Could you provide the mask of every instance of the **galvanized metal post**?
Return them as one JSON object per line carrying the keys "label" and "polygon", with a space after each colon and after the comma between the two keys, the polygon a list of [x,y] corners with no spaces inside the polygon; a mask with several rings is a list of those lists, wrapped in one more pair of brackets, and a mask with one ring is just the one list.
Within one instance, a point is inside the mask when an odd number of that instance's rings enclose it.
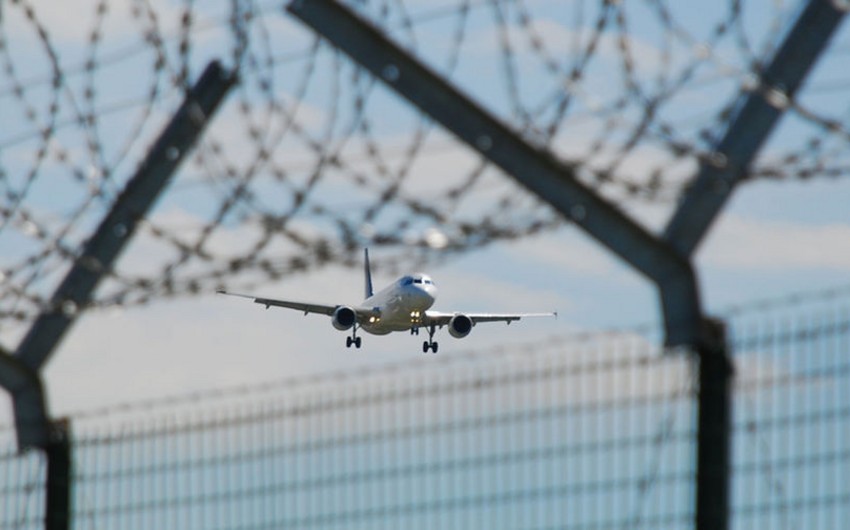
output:
{"label": "galvanized metal post", "polygon": [[47,464],[45,507],[45,530],[67,530],[71,528],[73,499],[73,466],[70,427],[70,423],[66,420],[59,420],[51,425],[51,438],[45,449]]}
{"label": "galvanized metal post", "polygon": [[724,325],[719,321],[707,319],[706,323],[714,337],[713,341],[699,345],[696,350],[699,373],[696,463],[695,521],[697,530],[726,530],[729,523],[729,498],[731,459],[731,399],[733,368],[728,354]]}

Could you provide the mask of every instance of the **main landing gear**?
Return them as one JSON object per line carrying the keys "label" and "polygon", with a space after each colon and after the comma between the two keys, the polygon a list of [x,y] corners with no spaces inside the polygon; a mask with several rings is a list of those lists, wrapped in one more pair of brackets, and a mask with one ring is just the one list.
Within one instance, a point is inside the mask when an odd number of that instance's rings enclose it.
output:
{"label": "main landing gear", "polygon": [[362,338],[356,336],[357,325],[352,328],[352,335],[346,338],[346,345],[349,349],[353,345],[359,349],[362,343]]}
{"label": "main landing gear", "polygon": [[[429,340],[424,342],[423,343],[423,353],[427,353],[430,349],[435,355],[438,351],[438,343],[432,340],[437,327],[433,324],[428,328],[429,336]],[[418,328],[414,328],[416,329],[416,333],[418,336]]]}

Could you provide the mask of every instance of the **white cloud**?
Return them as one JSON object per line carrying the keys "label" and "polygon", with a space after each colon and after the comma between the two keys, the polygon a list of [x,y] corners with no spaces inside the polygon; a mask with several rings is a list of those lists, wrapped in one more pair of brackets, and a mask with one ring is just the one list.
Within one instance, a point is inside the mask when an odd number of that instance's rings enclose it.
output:
{"label": "white cloud", "polygon": [[619,278],[615,258],[601,246],[577,230],[565,230],[535,238],[512,243],[515,252],[531,262],[562,271],[568,271],[582,275],[598,277],[602,276],[615,281]]}
{"label": "white cloud", "polygon": [[[538,56],[538,52],[532,48],[530,37],[534,36],[544,43],[552,59],[560,61],[565,53],[579,53],[586,48],[591,37],[596,35],[596,28],[585,28],[573,29],[555,20],[541,17],[530,21],[527,28],[513,24],[507,24],[506,29],[507,38],[515,53],[519,54],[517,63],[521,64]],[[656,46],[633,35],[624,36],[610,32],[603,32],[598,38],[595,49],[596,56],[603,59],[619,70],[624,46],[628,50],[636,75],[650,77],[662,67],[662,51]],[[500,52],[504,29],[496,25],[492,25],[471,33],[464,45],[464,51],[490,56]]]}
{"label": "white cloud", "polygon": [[[46,31],[48,37],[53,45],[81,44],[88,45],[92,32],[97,26],[99,6],[103,3],[99,0],[72,0],[63,3],[61,9],[51,0],[31,0],[25,3],[12,2],[3,9],[4,22],[12,31],[11,38],[14,40],[34,31],[32,24],[28,19],[23,8],[31,7],[35,19]],[[114,41],[125,41],[128,37],[141,35],[147,23],[147,15],[134,16],[130,3],[107,2],[101,30],[104,34],[100,37]],[[158,23],[163,25],[162,30],[171,31],[179,25],[182,11],[176,3],[165,0],[151,0],[144,2],[157,16]]]}
{"label": "white cloud", "polygon": [[850,224],[822,224],[816,225],[754,218],[733,214],[723,214],[718,220],[699,255],[699,260],[707,265],[729,269],[766,270],[830,269],[835,270],[850,270]]}
{"label": "white cloud", "polygon": [[567,311],[572,304],[557,291],[550,289],[539,289],[520,287],[515,284],[489,278],[476,270],[455,270],[434,277],[440,288],[440,298],[435,305],[434,310],[489,312],[546,312],[554,310]]}

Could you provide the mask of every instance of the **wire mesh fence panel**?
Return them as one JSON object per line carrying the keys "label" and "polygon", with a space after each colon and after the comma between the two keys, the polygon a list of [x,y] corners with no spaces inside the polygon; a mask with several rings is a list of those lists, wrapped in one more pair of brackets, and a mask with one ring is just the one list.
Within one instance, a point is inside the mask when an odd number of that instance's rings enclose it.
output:
{"label": "wire mesh fence panel", "polygon": [[[692,528],[694,519],[695,383],[692,358],[686,351],[663,352],[636,333],[581,339],[556,338],[484,352],[461,353],[367,370],[255,385],[94,411],[74,418],[74,528],[81,528],[431,528]],[[790,303],[757,305],[729,313],[735,372],[731,527],[840,529],[850,515],[850,455],[846,442],[850,429],[848,353],[850,349],[850,300],[845,289],[820,298],[793,298]],[[44,520],[45,461],[36,453],[6,453],[0,460],[3,488],[0,527],[14,529],[41,528]]]}
{"label": "wire mesh fence panel", "polygon": [[850,435],[850,367],[850,303],[846,295],[839,292],[824,298],[795,301],[793,305],[765,309],[736,316],[734,348],[738,373],[734,407],[735,415],[734,456],[735,460],[733,505],[735,528],[843,528],[850,515],[850,484],[847,480],[850,464],[847,440]]}
{"label": "wire mesh fence panel", "polygon": [[0,528],[26,530],[43,528],[45,516],[45,461],[42,455],[35,453],[19,455],[10,450],[0,454]]}
{"label": "wire mesh fence panel", "polygon": [[639,339],[575,348],[539,343],[523,353],[507,353],[494,360],[481,355],[317,381],[274,393],[277,397],[240,403],[224,400],[220,409],[138,423],[78,427],[75,445],[75,527],[80,528],[457,528],[688,528],[692,517],[693,440],[690,363],[685,356],[663,357]]}

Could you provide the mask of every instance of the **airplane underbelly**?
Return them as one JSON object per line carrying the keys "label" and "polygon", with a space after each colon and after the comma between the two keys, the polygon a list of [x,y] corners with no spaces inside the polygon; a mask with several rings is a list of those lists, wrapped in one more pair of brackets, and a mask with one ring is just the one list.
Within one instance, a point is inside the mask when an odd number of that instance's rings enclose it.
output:
{"label": "airplane underbelly", "polygon": [[414,304],[406,300],[396,300],[396,307],[391,309],[382,311],[381,318],[374,322],[366,322],[362,323],[362,329],[367,332],[378,335],[383,335],[392,332],[409,330],[415,325],[414,314],[424,314],[425,308],[419,308],[419,304]]}
{"label": "airplane underbelly", "polygon": [[361,327],[361,329],[371,334],[376,335],[386,335],[390,333],[395,330],[387,329],[383,326],[377,325],[365,325]]}
{"label": "airplane underbelly", "polygon": [[365,323],[361,326],[363,330],[372,334],[379,335],[384,335],[392,332],[409,330],[412,326],[409,315],[405,318],[397,318],[393,319],[389,318],[383,318],[379,321],[374,323]]}

